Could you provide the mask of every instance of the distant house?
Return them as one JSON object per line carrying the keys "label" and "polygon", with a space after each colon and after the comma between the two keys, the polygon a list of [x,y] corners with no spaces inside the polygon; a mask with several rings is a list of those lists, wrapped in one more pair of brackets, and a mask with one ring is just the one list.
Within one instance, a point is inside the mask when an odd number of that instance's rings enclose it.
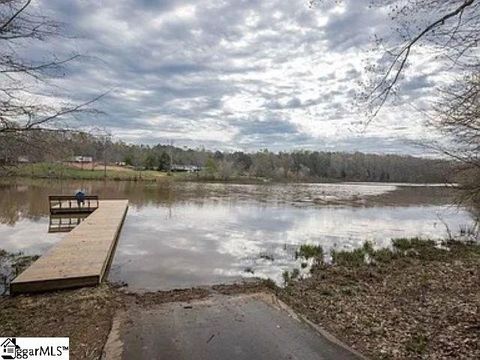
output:
{"label": "distant house", "polygon": [[171,171],[176,172],[197,172],[201,170],[201,168],[195,165],[183,165],[173,164],[171,167]]}
{"label": "distant house", "polygon": [[115,164],[118,166],[126,166],[127,165],[126,162],[122,161],[117,161]]}
{"label": "distant house", "polygon": [[93,161],[93,157],[89,156],[74,156],[73,158],[73,162],[82,163],[92,163]]}

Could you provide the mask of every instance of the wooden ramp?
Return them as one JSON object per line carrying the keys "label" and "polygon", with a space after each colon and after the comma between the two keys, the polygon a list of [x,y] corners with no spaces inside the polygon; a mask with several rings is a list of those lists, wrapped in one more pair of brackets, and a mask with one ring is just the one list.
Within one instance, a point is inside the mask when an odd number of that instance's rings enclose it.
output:
{"label": "wooden ramp", "polygon": [[117,239],[127,212],[128,200],[100,200],[98,208],[51,249],[41,257],[10,283],[10,290],[12,294],[53,290],[85,286],[93,286],[99,284],[103,279],[107,270],[115,249]]}

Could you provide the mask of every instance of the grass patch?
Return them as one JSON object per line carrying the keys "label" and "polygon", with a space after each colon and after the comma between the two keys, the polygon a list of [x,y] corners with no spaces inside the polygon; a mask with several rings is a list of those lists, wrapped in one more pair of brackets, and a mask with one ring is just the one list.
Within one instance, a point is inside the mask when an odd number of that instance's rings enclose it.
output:
{"label": "grass patch", "polygon": [[393,248],[398,256],[415,257],[424,260],[440,260],[444,261],[453,258],[452,253],[455,253],[456,256],[468,256],[476,252],[478,253],[480,248],[478,244],[454,240],[447,240],[441,243],[442,247],[439,247],[437,243],[432,240],[428,240],[419,238],[413,238],[409,239],[401,238],[392,240]]}
{"label": "grass patch", "polygon": [[357,267],[370,264],[386,264],[400,258],[416,258],[420,260],[431,261],[446,261],[455,257],[464,257],[469,258],[480,255],[480,244],[472,242],[467,242],[455,240],[443,241],[440,248],[435,241],[426,239],[416,238],[399,238],[392,240],[392,249],[388,248],[374,249],[371,243],[367,242],[360,248],[352,250],[332,250],[331,254],[332,258],[332,264],[340,266],[351,267]]}
{"label": "grass patch", "polygon": [[472,225],[465,225],[465,224],[459,226],[459,232],[460,236],[465,236],[472,237],[472,238],[476,237],[478,233],[480,230],[478,227],[478,224]]}
{"label": "grass patch", "polygon": [[11,169],[12,175],[22,177],[43,178],[66,179],[97,180],[101,180],[105,179],[114,180],[147,181],[154,181],[160,178],[165,178],[166,174],[163,172],[148,170],[139,171],[131,168],[119,168],[108,166],[106,172],[98,166],[93,171],[87,163],[84,168],[80,168],[66,164],[56,163],[47,163],[43,163],[27,164],[23,164]]}
{"label": "grass patch", "polygon": [[301,257],[306,259],[313,258],[320,259],[320,261],[323,257],[323,249],[321,246],[308,244],[305,244],[300,246],[299,251],[298,249],[295,253],[295,258],[297,259]]}
{"label": "grass patch", "polygon": [[352,251],[342,250],[344,251],[337,251],[333,250],[331,254],[333,264],[341,266],[354,267],[365,265],[369,262],[374,264],[379,263],[387,263],[399,257],[398,251],[387,248],[374,249],[373,244],[367,240],[361,248],[356,249]]}
{"label": "grass patch", "polygon": [[359,248],[352,251],[345,250],[341,251],[332,250],[331,254],[332,258],[332,263],[339,266],[356,267],[366,264],[365,259],[366,261],[366,253],[363,248]]}
{"label": "grass patch", "polygon": [[414,238],[403,238],[393,239],[392,242],[393,248],[400,251],[407,251],[411,249],[417,250],[421,250],[430,249],[435,246],[435,242],[432,240],[427,240],[416,237]]}
{"label": "grass patch", "polygon": [[374,262],[385,263],[391,262],[393,260],[399,257],[399,255],[395,252],[390,249],[386,248],[382,248],[374,251],[370,254],[369,254],[371,258]]}

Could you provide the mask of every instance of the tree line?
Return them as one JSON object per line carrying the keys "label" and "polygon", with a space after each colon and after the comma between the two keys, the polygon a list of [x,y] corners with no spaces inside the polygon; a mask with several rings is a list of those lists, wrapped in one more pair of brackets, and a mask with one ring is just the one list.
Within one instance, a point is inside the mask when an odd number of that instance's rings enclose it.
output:
{"label": "tree line", "polygon": [[[452,168],[452,162],[444,160],[419,158],[410,156],[365,154],[360,152],[348,153],[301,150],[289,152],[272,152],[266,149],[254,152],[235,151],[231,152],[213,151],[202,148],[191,149],[162,144],[152,146],[129,144],[122,141],[113,141],[108,137],[75,132],[69,133],[47,132],[42,134],[36,131],[31,137],[41,137],[42,151],[22,146],[22,142],[10,143],[8,147],[0,146],[14,156],[9,159],[14,164],[21,155],[33,162],[71,161],[74,156],[88,156],[98,163],[119,164],[141,170],[172,171],[171,166],[185,165],[198,167],[201,171],[195,176],[213,180],[227,180],[241,177],[262,178],[283,181],[315,181],[328,180],[351,181],[408,182],[445,182]],[[6,152],[2,151],[4,163],[9,161]],[[29,139],[29,143],[33,143],[36,139]]]}

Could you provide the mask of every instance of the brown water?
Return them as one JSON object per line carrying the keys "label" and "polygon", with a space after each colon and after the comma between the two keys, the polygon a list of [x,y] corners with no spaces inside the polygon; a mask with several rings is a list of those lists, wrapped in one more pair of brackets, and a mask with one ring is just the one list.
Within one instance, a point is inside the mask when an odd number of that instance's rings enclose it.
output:
{"label": "brown water", "polygon": [[282,271],[300,267],[301,260],[295,260],[295,252],[301,244],[320,244],[328,254],[331,249],[346,249],[358,247],[367,239],[377,246],[388,246],[391,238],[410,236],[442,238],[446,235],[446,224],[454,233],[474,222],[468,210],[455,208],[452,204],[452,191],[442,187],[428,186],[424,187],[386,184],[281,184],[247,185],[167,182],[154,183],[76,181],[18,180],[0,180],[0,247],[9,251],[22,251],[28,254],[41,254],[63,237],[62,233],[48,234],[48,194],[72,194],[78,189],[84,189],[89,194],[98,194],[102,198],[128,198],[130,207],[120,238],[110,273],[110,280],[127,283],[132,289],[167,289],[234,281],[246,277],[259,276],[281,282]]}

